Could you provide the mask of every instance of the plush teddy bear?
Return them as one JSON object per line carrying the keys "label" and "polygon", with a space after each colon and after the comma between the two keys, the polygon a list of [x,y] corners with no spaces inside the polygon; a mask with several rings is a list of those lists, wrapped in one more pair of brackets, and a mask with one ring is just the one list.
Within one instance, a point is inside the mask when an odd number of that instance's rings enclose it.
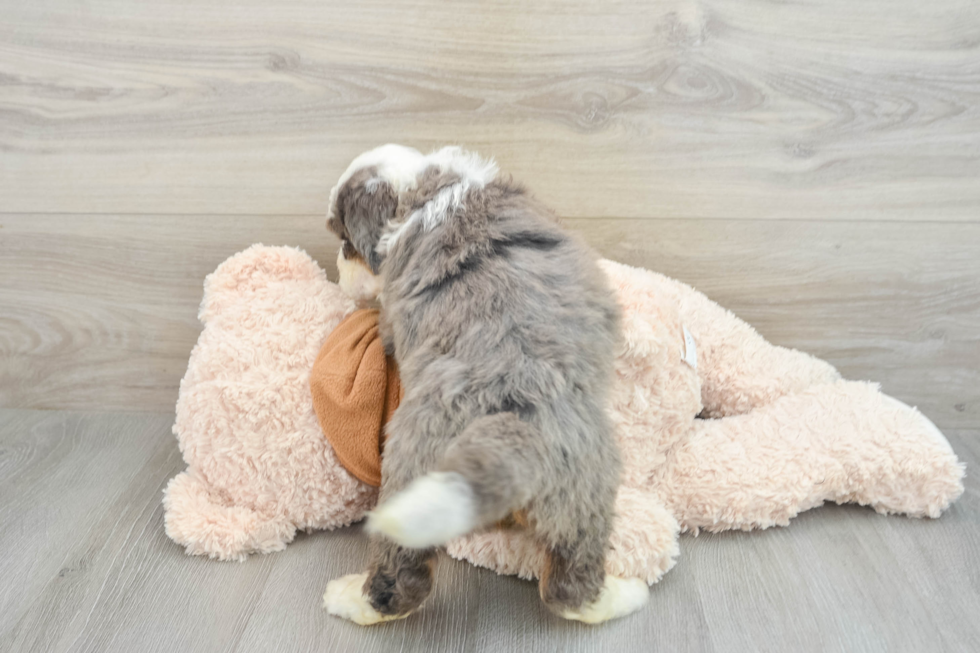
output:
{"label": "plush teddy bear", "polygon": [[[618,356],[610,407],[625,465],[607,566],[610,573],[656,582],[676,561],[679,531],[765,528],[785,524],[796,514],[827,501],[861,503],[881,512],[935,517],[962,493],[963,467],[938,429],[918,411],[880,393],[874,384],[842,380],[831,365],[803,353],[771,345],[746,324],[690,287],[662,275],[604,260],[602,266],[623,305],[624,346]],[[366,460],[340,459],[316,420],[309,376],[324,342],[357,305],[306,254],[297,249],[256,245],[226,261],[206,280],[200,318],[205,325],[181,384],[174,430],[189,468],[169,483],[164,498],[167,534],[190,553],[242,561],[249,553],[279,551],[301,530],[333,528],[358,521],[377,499]],[[374,443],[393,400],[390,371],[376,368],[383,355],[373,335],[348,338],[346,348],[332,347],[332,361],[352,360],[353,374],[337,375],[343,395],[374,415]],[[504,573],[536,578],[544,557],[536,542],[519,528],[495,528],[450,542],[449,554]]]}

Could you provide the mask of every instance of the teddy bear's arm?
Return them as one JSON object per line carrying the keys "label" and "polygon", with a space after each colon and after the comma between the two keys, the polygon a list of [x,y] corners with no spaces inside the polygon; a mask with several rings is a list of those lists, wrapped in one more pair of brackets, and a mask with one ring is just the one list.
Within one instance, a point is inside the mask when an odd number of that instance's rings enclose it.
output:
{"label": "teddy bear's arm", "polygon": [[880,393],[873,383],[842,381],[812,387],[802,393],[787,395],[745,416],[698,421],[689,439],[677,448],[659,480],[659,490],[684,531],[764,528],[786,524],[799,513],[827,501],[868,505],[880,512],[936,517],[963,492],[963,467],[939,430],[922,413]]}
{"label": "teddy bear's arm", "polygon": [[801,391],[813,385],[834,382],[840,378],[837,370],[828,363],[805,353],[771,344],[751,326],[692,287],[664,276],[665,281],[676,293],[682,322],[693,335],[697,346],[698,371],[702,386],[702,400],[707,418],[747,413],[754,408],[768,404],[782,396]]}
{"label": "teddy bear's arm", "polygon": [[[678,537],[679,525],[657,494],[639,489],[621,487],[617,498],[614,524],[605,565],[607,573],[624,578],[638,578],[649,584],[655,583],[673,567],[679,554]],[[522,527],[499,527],[474,533],[450,542],[447,548],[449,555],[457,559],[465,559],[478,566],[488,568],[504,575],[516,575],[524,579],[539,578],[546,562],[545,551],[538,538]]]}

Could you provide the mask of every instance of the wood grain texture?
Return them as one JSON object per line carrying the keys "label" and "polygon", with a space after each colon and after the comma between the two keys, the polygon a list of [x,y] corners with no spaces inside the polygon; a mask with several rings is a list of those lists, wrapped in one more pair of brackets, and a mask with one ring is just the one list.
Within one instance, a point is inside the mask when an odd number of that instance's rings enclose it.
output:
{"label": "wood grain texture", "polygon": [[[327,580],[360,569],[366,561],[365,538],[359,527],[299,536],[283,553],[253,557],[240,565],[187,556],[164,535],[161,489],[184,466],[169,428],[173,415],[56,412],[0,409],[0,640],[0,650],[15,652],[168,652],[343,651],[353,653],[399,650],[408,653],[527,651],[557,652],[721,651],[969,651],[980,643],[980,481],[968,475],[966,494],[938,521],[883,517],[863,508],[830,506],[807,512],[786,528],[682,538],[680,564],[652,589],[650,603],[637,615],[597,628],[556,620],[541,604],[534,585],[442,557],[437,570],[437,589],[421,611],[408,620],[365,629],[328,616],[319,605]],[[980,430],[950,431],[951,445],[971,468],[980,463]]]}
{"label": "wood grain texture", "polygon": [[[976,428],[980,416],[980,224],[729,220],[580,220],[568,222],[604,255],[623,262],[656,270],[690,283],[758,328],[771,342],[804,350],[829,360],[849,378],[881,381],[884,391],[920,408],[942,428]],[[326,233],[320,216],[56,216],[18,215],[0,220],[0,406],[94,410],[172,411],[178,386],[200,328],[196,317],[204,278],[225,258],[254,242],[302,246],[335,278],[336,241]]]}
{"label": "wood grain texture", "polygon": [[330,184],[354,155],[381,142],[398,141],[424,148],[455,141],[490,153],[567,217],[647,217],[977,220],[980,198],[980,20],[974,0],[935,0],[925,12],[918,0],[773,3],[766,0],[721,0],[486,2],[324,2],[320,0],[163,2],[37,0],[3,0],[0,42],[0,210],[12,212],[238,214],[307,214],[324,212]]}
{"label": "wood grain texture", "polygon": [[335,278],[336,243],[322,229],[329,187],[354,155],[381,142],[398,141],[425,149],[455,141],[494,156],[607,256],[688,281],[757,327],[771,341],[823,356],[849,377],[881,381],[884,391],[920,408],[941,427],[971,471],[980,462],[980,17],[975,0],[822,0],[774,3],[769,0],[612,0],[341,2],[322,0],[0,1],[0,619],[0,650],[17,652],[288,651],[957,651],[980,651],[980,485],[970,471],[965,496],[938,522],[881,517],[860,508],[827,507],[804,514],[787,529],[683,538],[681,562],[654,589],[642,614],[598,629],[560,622],[543,610],[533,585],[442,558],[436,593],[413,619],[366,630],[329,617],[318,607],[325,582],[365,564],[364,538],[358,527],[299,537],[285,552],[230,565],[186,556],[164,536],[161,489],[183,465],[170,429],[178,383],[200,329],[196,316],[204,277],[228,256],[256,242],[302,246]]}

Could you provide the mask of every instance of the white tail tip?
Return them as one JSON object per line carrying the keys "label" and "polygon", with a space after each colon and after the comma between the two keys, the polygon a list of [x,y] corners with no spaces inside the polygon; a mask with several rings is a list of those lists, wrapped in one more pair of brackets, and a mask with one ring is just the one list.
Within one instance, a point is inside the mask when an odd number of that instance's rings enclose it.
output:
{"label": "white tail tip", "polygon": [[476,503],[472,488],[460,474],[452,472],[439,472],[426,475],[416,480],[405,489],[368,514],[366,529],[370,533],[381,533],[402,546],[412,548],[425,548],[442,545],[455,538],[467,534],[476,527]]}

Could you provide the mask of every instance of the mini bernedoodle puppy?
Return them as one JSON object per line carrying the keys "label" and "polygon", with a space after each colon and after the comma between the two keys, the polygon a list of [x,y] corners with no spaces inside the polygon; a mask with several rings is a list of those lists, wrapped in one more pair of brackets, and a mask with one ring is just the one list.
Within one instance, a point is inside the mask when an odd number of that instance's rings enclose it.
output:
{"label": "mini bernedoodle puppy", "polygon": [[426,156],[411,148],[388,144],[356,157],[331,193],[327,226],[343,240],[339,262],[343,286],[366,299],[378,295],[382,306],[379,329],[386,349],[395,355],[406,393],[387,428],[379,505],[368,517],[367,530],[371,534],[369,571],[331,581],[323,601],[331,613],[365,625],[409,616],[432,591],[435,547],[480,528],[509,519],[533,530],[548,552],[538,587],[548,609],[564,618],[596,623],[631,613],[645,602],[649,592],[643,581],[605,575],[604,565],[620,472],[619,454],[604,407],[620,336],[618,305],[589,248],[561,228],[553,214],[513,181],[499,177],[495,163],[451,146]]}

